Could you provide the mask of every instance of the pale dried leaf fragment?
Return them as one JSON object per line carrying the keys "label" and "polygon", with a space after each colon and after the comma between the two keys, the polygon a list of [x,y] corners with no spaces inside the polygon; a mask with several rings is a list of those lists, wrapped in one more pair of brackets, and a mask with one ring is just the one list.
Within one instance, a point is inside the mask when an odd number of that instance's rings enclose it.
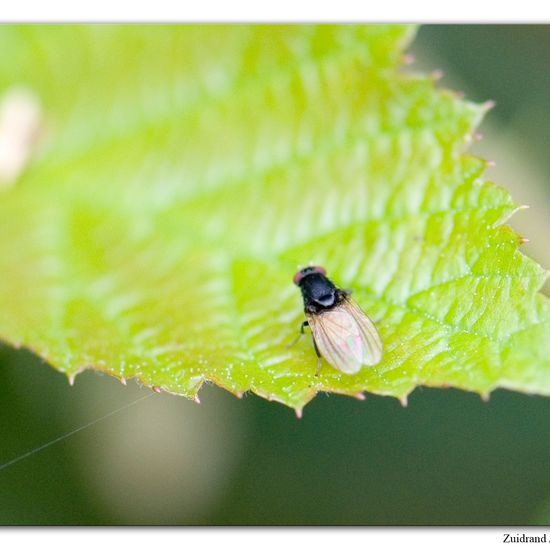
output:
{"label": "pale dried leaf fragment", "polygon": [[21,87],[12,87],[6,91],[0,99],[0,189],[8,189],[14,185],[30,161],[35,150],[43,116],[40,102],[37,96],[31,90]]}

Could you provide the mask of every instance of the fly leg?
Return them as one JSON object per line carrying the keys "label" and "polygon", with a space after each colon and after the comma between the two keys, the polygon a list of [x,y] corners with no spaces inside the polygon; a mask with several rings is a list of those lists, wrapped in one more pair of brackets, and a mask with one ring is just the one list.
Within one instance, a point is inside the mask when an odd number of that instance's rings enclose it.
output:
{"label": "fly leg", "polygon": [[300,334],[290,343],[286,345],[287,349],[295,345],[301,338],[304,334],[304,328],[309,325],[308,321],[307,320],[303,322],[302,323],[300,327]]}
{"label": "fly leg", "polygon": [[316,371],[315,373],[315,377],[318,377],[320,369],[322,365],[322,357],[319,351],[316,343],[314,337],[313,340],[314,348],[318,358]]}

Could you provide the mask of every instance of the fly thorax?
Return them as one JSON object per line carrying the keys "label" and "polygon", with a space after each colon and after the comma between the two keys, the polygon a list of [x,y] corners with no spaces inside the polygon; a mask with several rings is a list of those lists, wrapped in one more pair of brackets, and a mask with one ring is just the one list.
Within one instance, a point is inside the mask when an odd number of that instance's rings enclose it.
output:
{"label": "fly thorax", "polygon": [[300,284],[305,306],[307,310],[313,313],[321,311],[332,307],[337,304],[337,289],[331,281],[321,274],[314,273],[303,278]]}
{"label": "fly thorax", "polygon": [[321,295],[315,298],[315,301],[320,305],[326,308],[331,307],[335,305],[335,294],[336,293],[332,292],[330,293]]}

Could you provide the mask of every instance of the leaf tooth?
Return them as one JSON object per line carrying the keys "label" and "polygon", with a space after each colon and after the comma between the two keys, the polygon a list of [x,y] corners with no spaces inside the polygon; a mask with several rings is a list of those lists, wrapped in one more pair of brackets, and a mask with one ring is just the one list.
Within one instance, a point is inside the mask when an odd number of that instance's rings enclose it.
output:
{"label": "leaf tooth", "polygon": [[505,224],[519,211],[530,209],[530,205],[525,205],[520,205],[513,208],[507,210],[498,220],[493,223],[491,227],[496,228]]}
{"label": "leaf tooth", "polygon": [[480,393],[480,398],[485,402],[489,402],[491,394],[491,392],[489,391],[485,392]]}

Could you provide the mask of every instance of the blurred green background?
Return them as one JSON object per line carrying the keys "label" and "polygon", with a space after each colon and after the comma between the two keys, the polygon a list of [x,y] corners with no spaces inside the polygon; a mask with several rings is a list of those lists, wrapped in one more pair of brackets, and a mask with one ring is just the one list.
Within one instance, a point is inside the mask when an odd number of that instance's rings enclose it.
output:
{"label": "blurred green background", "polygon": [[[365,403],[338,396],[318,396],[304,411],[304,419],[297,421],[292,410],[247,394],[241,401],[211,386],[201,392],[201,405],[168,395],[155,395],[0,471],[0,524],[99,524],[376,525],[550,524],[550,399],[497,390],[486,404],[476,395],[453,390],[416,389],[405,409],[394,399],[370,396]],[[547,103],[550,86],[550,26],[430,25],[421,28],[411,50],[417,61],[406,70],[444,70],[443,86],[464,90],[468,99],[497,101],[481,130],[486,138],[472,147],[475,153],[498,162],[487,176],[510,190],[517,202],[532,204],[530,212],[517,214],[511,225],[531,239],[527,252],[549,267],[550,184],[546,174],[550,172],[550,110]],[[0,411],[0,464],[150,393],[131,383],[126,387],[108,377],[87,371],[71,389],[64,377],[27,352],[0,346],[0,384],[3,390]]]}

